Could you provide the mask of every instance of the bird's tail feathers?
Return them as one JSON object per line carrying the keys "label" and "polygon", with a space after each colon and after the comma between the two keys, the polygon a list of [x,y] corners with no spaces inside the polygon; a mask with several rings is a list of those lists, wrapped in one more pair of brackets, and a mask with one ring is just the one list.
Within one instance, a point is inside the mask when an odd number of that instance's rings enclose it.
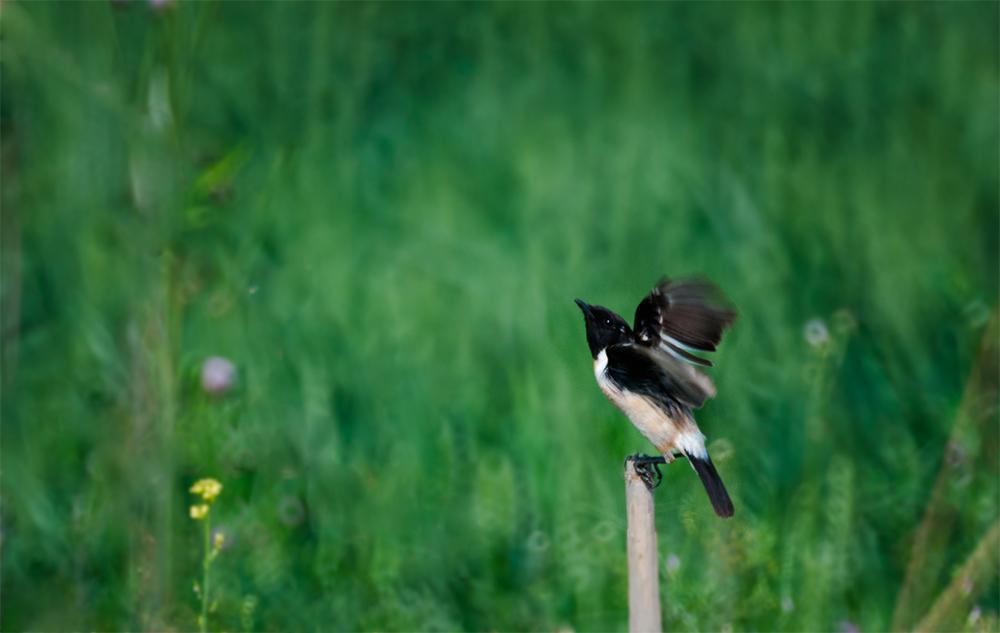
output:
{"label": "bird's tail feathers", "polygon": [[734,507],[719,475],[711,460],[707,455],[703,458],[686,455],[694,469],[699,476],[705,488],[714,510],[719,517],[727,518],[734,516]]}

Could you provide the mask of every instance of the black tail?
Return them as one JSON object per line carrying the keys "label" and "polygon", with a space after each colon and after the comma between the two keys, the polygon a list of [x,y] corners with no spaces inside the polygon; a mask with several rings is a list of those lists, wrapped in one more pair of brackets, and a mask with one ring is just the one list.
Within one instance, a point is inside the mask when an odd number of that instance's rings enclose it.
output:
{"label": "black tail", "polygon": [[719,517],[727,518],[734,516],[734,507],[717,471],[709,457],[703,459],[691,456],[687,456],[694,469],[700,477],[715,511]]}

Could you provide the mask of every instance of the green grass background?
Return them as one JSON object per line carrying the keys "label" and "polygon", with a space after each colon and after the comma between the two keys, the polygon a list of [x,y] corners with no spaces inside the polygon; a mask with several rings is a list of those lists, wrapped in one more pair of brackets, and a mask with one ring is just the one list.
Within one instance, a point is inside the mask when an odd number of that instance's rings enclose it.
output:
{"label": "green grass background", "polygon": [[[599,393],[575,296],[630,315],[661,274],[705,273],[732,298],[741,315],[713,360],[718,396],[696,414],[737,508],[733,520],[718,520],[693,472],[682,461],[670,467],[656,495],[664,622],[667,630],[879,630],[914,628],[935,604],[948,606],[942,629],[997,630],[1000,586],[991,536],[1000,505],[995,320],[998,291],[999,4],[993,3],[377,3],[180,3],[159,9],[135,0],[125,3],[4,3],[0,22],[2,158],[2,630],[189,630],[197,628],[202,526],[187,516],[192,481],[211,475],[226,486],[211,513],[230,541],[213,566],[212,630],[626,630],[628,621],[622,458],[652,448]],[[240,373],[231,393],[212,399],[199,388],[200,364],[212,354],[231,358]],[[822,318],[830,339],[818,347],[805,341],[804,326]],[[960,571],[978,547],[988,554],[972,576]]]}

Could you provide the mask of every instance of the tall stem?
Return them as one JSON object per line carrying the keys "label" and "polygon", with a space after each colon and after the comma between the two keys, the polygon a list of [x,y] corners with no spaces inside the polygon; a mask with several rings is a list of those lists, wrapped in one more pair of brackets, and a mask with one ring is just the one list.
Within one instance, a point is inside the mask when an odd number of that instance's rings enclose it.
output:
{"label": "tall stem", "polygon": [[201,629],[201,633],[207,633],[208,595],[209,587],[210,549],[210,516],[206,515],[204,519],[204,547],[203,570],[202,598]]}

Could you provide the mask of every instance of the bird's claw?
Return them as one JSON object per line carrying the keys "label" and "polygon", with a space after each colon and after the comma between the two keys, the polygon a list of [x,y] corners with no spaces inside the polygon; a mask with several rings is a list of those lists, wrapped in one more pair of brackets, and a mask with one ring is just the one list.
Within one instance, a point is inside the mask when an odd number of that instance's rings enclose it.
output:
{"label": "bird's claw", "polygon": [[[637,474],[645,484],[648,489],[652,490],[659,486],[662,481],[662,474],[659,468],[659,464],[666,464],[667,462],[663,456],[656,457],[638,453],[629,457],[633,462],[634,468]],[[653,473],[654,469],[656,474],[655,484],[654,482]]]}

